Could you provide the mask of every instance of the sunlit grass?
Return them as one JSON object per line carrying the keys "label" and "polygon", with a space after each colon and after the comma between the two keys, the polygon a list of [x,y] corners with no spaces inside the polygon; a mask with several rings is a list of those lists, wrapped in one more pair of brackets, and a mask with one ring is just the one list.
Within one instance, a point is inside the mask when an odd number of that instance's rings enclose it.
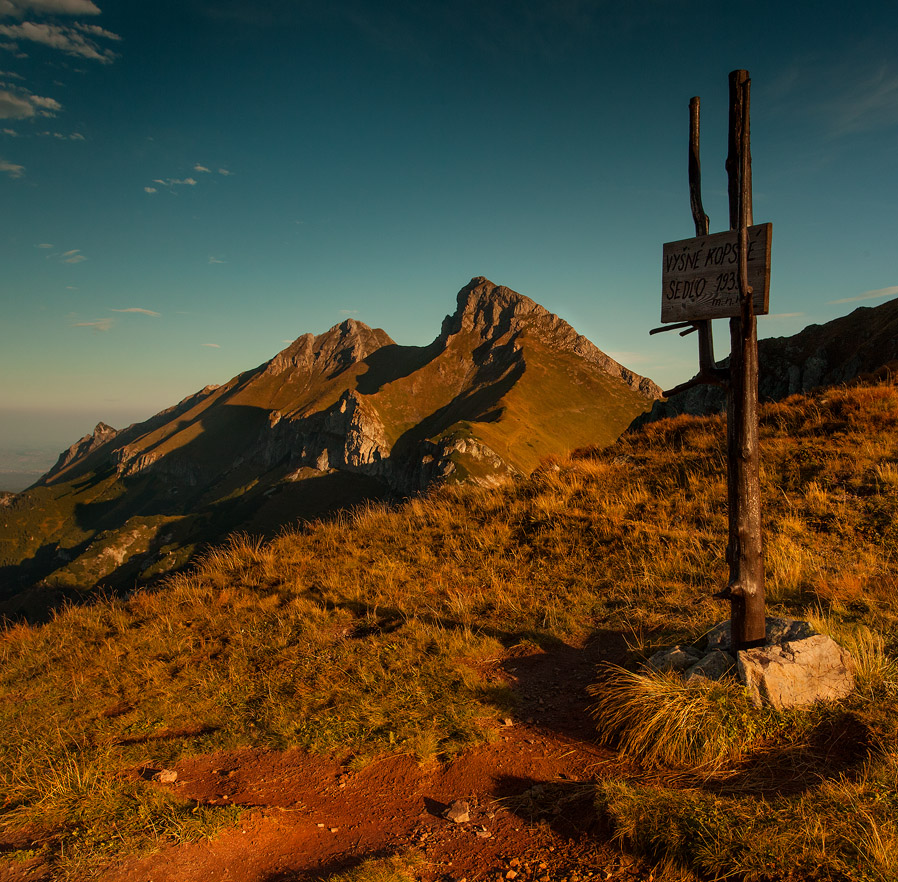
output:
{"label": "sunlit grass", "polygon": [[594,699],[592,710],[599,738],[604,743],[618,747],[621,753],[648,767],[660,765],[708,772],[739,760],[758,746],[764,739],[789,722],[771,711],[758,712],[753,706],[741,686],[728,680],[717,682],[700,678],[687,684],[678,673],[634,672],[612,665],[605,668],[599,681],[589,689]]}
{"label": "sunlit grass", "polygon": [[[130,596],[62,610],[46,625],[9,627],[0,637],[0,828],[43,825],[46,856],[56,873],[86,873],[87,863],[173,839],[210,834],[234,815],[183,804],[131,773],[140,763],[172,764],[181,756],[240,746],[278,749],[297,746],[361,764],[385,752],[405,752],[432,761],[487,740],[515,702],[512,693],[485,675],[514,647],[580,643],[605,630],[619,631],[634,649],[692,638],[728,614],[711,595],[726,583],[727,517],[723,419],[682,417],[649,425],[608,448],[545,461],[531,476],[490,490],[450,486],[398,506],[370,505],[335,520],[311,523],[265,543],[243,536],[205,554],[192,571]],[[859,660],[859,691],[854,709],[878,746],[864,778],[843,783],[853,819],[843,829],[871,855],[865,866],[889,866],[897,846],[878,801],[894,771],[894,713],[898,528],[898,389],[888,384],[800,396],[761,409],[762,483],[770,612],[804,618],[817,614]],[[610,738],[638,762],[721,770],[746,758],[766,739],[783,738],[780,726],[744,710],[738,693],[710,684],[687,693],[661,678],[634,686],[624,671],[603,723]],[[621,840],[667,860],[701,866],[698,854],[717,836],[736,836],[708,794],[691,795],[609,783],[606,803]],[[817,779],[802,807],[783,796],[782,818],[804,811],[808,830],[844,809]],[[666,800],[685,826],[698,817],[709,839],[645,832],[651,812]],[[756,795],[736,811],[760,825],[764,814]],[[867,815],[879,820],[862,835],[851,824]],[[638,732],[625,721],[639,711]]]}

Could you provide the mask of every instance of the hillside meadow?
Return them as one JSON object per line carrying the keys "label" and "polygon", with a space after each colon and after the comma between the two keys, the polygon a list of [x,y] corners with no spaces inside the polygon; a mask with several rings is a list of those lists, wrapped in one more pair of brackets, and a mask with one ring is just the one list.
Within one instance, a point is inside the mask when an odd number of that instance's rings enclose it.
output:
{"label": "hillside meadow", "polygon": [[[630,669],[661,645],[695,640],[729,613],[712,595],[726,584],[725,424],[722,417],[679,417],[649,425],[604,449],[585,449],[543,462],[530,477],[494,488],[446,487],[395,506],[369,505],[347,516],[305,524],[266,543],[241,535],[206,555],[193,570],[136,592],[59,609],[45,625],[8,624],[0,639],[0,825],[11,864],[40,854],[59,878],[87,878],[114,857],[207,836],[235,822],[241,809],[184,802],[127,772],[152,758],[161,767],[188,755],[247,746],[335,755],[356,768],[385,753],[408,752],[423,762],[446,759],[493,736],[496,721],[514,712],[516,694],[489,673],[505,658],[622,634],[630,649],[623,668]],[[635,730],[653,714],[671,720],[687,706],[704,728],[661,726],[658,737],[670,750],[647,754],[619,727],[599,726],[596,736],[632,759],[633,776],[595,780],[595,801],[620,847],[649,857],[678,878],[893,880],[898,877],[898,641],[898,386],[885,382],[829,389],[762,407],[760,437],[769,612],[810,620],[852,649],[858,664],[858,691],[842,704],[781,713],[752,710],[735,682],[687,690],[664,678],[635,678],[633,690],[620,692]],[[627,671],[602,668],[592,689],[600,706],[608,682],[620,684]]]}

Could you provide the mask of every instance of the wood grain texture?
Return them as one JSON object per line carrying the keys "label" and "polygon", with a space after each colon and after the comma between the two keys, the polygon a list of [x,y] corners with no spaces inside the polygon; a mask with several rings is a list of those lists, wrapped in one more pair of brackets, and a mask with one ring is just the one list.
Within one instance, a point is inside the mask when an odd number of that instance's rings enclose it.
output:
{"label": "wood grain texture", "polygon": [[[738,228],[714,234],[663,244],[662,295],[661,322],[668,322],[737,317],[740,313]],[[771,259],[772,224],[767,223],[748,227],[747,281],[753,290],[753,313],[759,315],[768,313]]]}

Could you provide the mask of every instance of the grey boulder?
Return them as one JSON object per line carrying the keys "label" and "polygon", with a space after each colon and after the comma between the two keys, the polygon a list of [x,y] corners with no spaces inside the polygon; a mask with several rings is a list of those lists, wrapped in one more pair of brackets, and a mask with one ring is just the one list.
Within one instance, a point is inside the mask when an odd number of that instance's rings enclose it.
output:
{"label": "grey boulder", "polygon": [[777,709],[809,705],[818,700],[838,700],[850,694],[854,690],[853,663],[850,654],[828,636],[813,635],[802,639],[786,641],[780,644],[739,651],[737,655],[738,672],[748,691],[752,701],[757,707],[767,703]]}

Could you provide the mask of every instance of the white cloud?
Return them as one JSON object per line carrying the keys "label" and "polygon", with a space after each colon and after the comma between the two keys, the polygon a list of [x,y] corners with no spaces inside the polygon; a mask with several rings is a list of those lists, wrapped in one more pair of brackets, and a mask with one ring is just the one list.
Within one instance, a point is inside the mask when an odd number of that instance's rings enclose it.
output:
{"label": "white cloud", "polygon": [[86,256],[80,253],[80,249],[74,249],[63,253],[59,258],[64,262],[74,264],[87,260]]}
{"label": "white cloud", "polygon": [[110,311],[118,313],[133,313],[156,317],[162,315],[158,312],[142,308],[130,307],[132,308],[125,308],[119,309],[111,308]]}
{"label": "white cloud", "polygon": [[223,176],[232,176],[233,174],[232,172],[228,170],[223,168],[219,168],[218,173]]}
{"label": "white cloud", "polygon": [[212,348],[221,348],[220,344],[214,343],[204,343],[200,345],[203,347]]}
{"label": "white cloud", "polygon": [[765,317],[771,319],[780,318],[792,318],[801,317],[807,314],[803,312],[789,312],[785,313],[769,314]]}
{"label": "white cloud", "polygon": [[6,90],[0,90],[0,118],[11,119],[21,119],[33,116],[35,112],[33,106],[25,99],[15,95]]}
{"label": "white cloud", "polygon": [[[69,134],[53,131],[45,130],[47,131],[33,132],[34,135],[40,137],[51,137],[58,140],[69,141],[86,141],[85,137],[81,134],[76,132]],[[14,138],[23,137],[20,133],[13,129],[5,128],[1,130],[3,134]],[[53,114],[41,114],[48,116]]]}
{"label": "white cloud", "polygon": [[76,27],[84,33],[90,34],[94,36],[112,40],[118,42],[122,41],[122,37],[97,25],[87,25],[78,23]]}
{"label": "white cloud", "polygon": [[[200,184],[197,178],[191,176],[183,178],[157,178],[152,180],[151,184],[163,188],[173,193],[180,187],[196,187]],[[211,174],[210,169],[198,163],[193,166],[193,171],[199,174]],[[156,186],[144,186],[145,192],[150,193],[159,192]],[[225,170],[220,170],[220,173],[229,176],[231,173]]]}
{"label": "white cloud", "polygon": [[20,24],[8,25],[0,25],[0,34],[13,40],[26,40],[57,49],[69,55],[97,61],[104,64],[110,63],[118,56],[111,50],[100,46],[93,38],[121,39],[116,35],[95,26],[77,25],[71,27],[47,23],[40,23],[25,21]]}
{"label": "white cloud", "polygon": [[42,115],[48,115],[61,111],[62,107],[55,99],[32,95],[28,98],[34,107],[39,108],[38,112],[42,112]]}
{"label": "white cloud", "polygon": [[829,301],[830,305],[844,304],[873,299],[879,299],[898,296],[898,286],[885,287],[887,288],[873,290],[865,292],[858,296]]}
{"label": "white cloud", "polygon": [[224,264],[228,262],[224,259],[213,257],[215,256],[209,256],[208,264]]}
{"label": "white cloud", "polygon": [[0,0],[0,16],[22,16],[31,12],[72,15],[98,15],[102,11],[90,0]]}
{"label": "white cloud", "polygon": [[114,318],[105,318],[91,322],[77,322],[73,324],[73,327],[87,327],[99,332],[108,332],[114,325]]}
{"label": "white cloud", "polygon": [[16,43],[8,42],[0,42],[0,50],[10,52],[15,58],[22,59],[26,59],[30,56],[20,50]]}
{"label": "white cloud", "polygon": [[[17,91],[11,91],[7,89],[0,89],[0,118],[15,119],[28,119],[36,116],[51,117],[62,110],[62,106],[55,99],[34,95],[27,90],[14,87]],[[18,133],[13,130],[4,129],[5,133],[18,137]]]}
{"label": "white cloud", "polygon": [[51,249],[54,247],[52,244],[46,243],[39,243],[36,247],[43,249]]}
{"label": "white cloud", "polygon": [[171,178],[165,179],[154,179],[152,183],[158,184],[164,187],[171,188],[179,186],[196,186],[197,182],[194,178],[189,177],[184,179],[175,179]]}
{"label": "white cloud", "polygon": [[21,166],[2,159],[0,159],[0,172],[8,173],[11,178],[16,179],[23,177],[25,173],[25,168]]}
{"label": "white cloud", "polygon": [[13,119],[25,119],[37,116],[52,116],[63,108],[55,99],[33,95],[28,93],[21,93],[17,94],[3,88],[0,92],[0,118]]}

